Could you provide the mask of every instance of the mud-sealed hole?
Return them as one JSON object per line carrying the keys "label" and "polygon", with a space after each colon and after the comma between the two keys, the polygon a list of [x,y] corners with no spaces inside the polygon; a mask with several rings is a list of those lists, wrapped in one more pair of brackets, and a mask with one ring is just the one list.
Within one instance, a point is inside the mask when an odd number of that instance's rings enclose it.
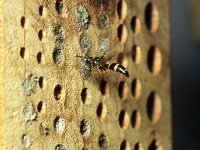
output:
{"label": "mud-sealed hole", "polygon": [[63,87],[59,84],[55,86],[54,91],[54,98],[57,100],[63,100],[65,97],[65,91]]}
{"label": "mud-sealed hole", "polygon": [[56,10],[59,15],[63,12],[63,0],[56,0],[55,7]]}
{"label": "mud-sealed hole", "polygon": [[83,119],[80,123],[80,132],[83,137],[86,138],[90,135],[90,125],[89,121],[88,121],[85,119]]}
{"label": "mud-sealed hole", "polygon": [[63,117],[59,116],[57,116],[54,120],[53,125],[54,123],[54,130],[55,130],[57,134],[62,134],[65,128],[65,121]]}
{"label": "mud-sealed hole", "polygon": [[119,119],[119,124],[121,128],[125,130],[126,129],[128,128],[130,120],[128,112],[124,110],[121,110],[120,115],[119,113],[119,117],[118,121]]}
{"label": "mud-sealed hole", "polygon": [[98,143],[101,150],[107,150],[109,145],[108,137],[103,133],[101,133],[99,137],[99,142]]}
{"label": "mud-sealed hole", "polygon": [[60,65],[61,64],[63,59],[62,52],[61,48],[57,47],[56,47],[53,52],[53,60],[56,65]]}

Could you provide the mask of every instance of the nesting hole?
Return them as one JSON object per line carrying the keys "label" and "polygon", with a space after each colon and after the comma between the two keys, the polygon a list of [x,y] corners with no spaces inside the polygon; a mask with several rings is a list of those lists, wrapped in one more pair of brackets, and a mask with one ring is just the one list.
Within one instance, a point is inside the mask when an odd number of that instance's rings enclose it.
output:
{"label": "nesting hole", "polygon": [[147,4],[145,11],[145,19],[147,28],[151,31],[149,32],[156,32],[159,26],[159,13],[157,8],[155,4],[152,4],[151,2]]}
{"label": "nesting hole", "polygon": [[118,28],[118,37],[119,41],[123,44],[127,41],[127,38],[128,34],[126,26],[123,24],[121,24]]}
{"label": "nesting hole", "polygon": [[133,128],[139,129],[141,127],[142,119],[140,112],[136,110],[134,110],[131,117],[131,123]]}
{"label": "nesting hole", "polygon": [[155,139],[155,140],[152,141],[148,148],[148,150],[164,150],[162,145],[161,145],[160,141],[159,141]]}
{"label": "nesting hole", "polygon": [[46,8],[42,5],[40,5],[39,8],[39,14],[41,17],[45,17],[46,15]]}
{"label": "nesting hole", "polygon": [[63,0],[56,0],[55,7],[56,10],[59,15],[62,13],[63,9]]}
{"label": "nesting hole", "polygon": [[126,129],[128,128],[130,119],[129,120],[129,115],[127,111],[123,110],[122,110],[119,115],[119,124],[121,128],[125,130]]}
{"label": "nesting hole", "polygon": [[83,88],[81,94],[81,98],[83,103],[85,103],[87,98],[87,91],[88,89],[87,88]]}
{"label": "nesting hole", "polygon": [[120,146],[120,150],[131,150],[130,143],[128,141],[124,140],[123,140]]}
{"label": "nesting hole", "polygon": [[42,64],[41,65],[45,64],[45,58],[43,53],[42,52],[38,52],[37,56],[37,60],[38,64]]}
{"label": "nesting hole", "polygon": [[90,125],[89,121],[88,121],[84,119],[80,122],[80,132],[82,136],[86,138],[87,137],[90,135]]}
{"label": "nesting hole", "polygon": [[118,63],[122,65],[126,68],[127,68],[128,64],[128,60],[126,54],[122,52],[118,54],[118,60],[117,58]]}
{"label": "nesting hole", "polygon": [[110,87],[108,83],[104,80],[102,80],[100,86],[100,90],[102,95],[109,95],[110,91]]}
{"label": "nesting hole", "polygon": [[117,9],[118,15],[120,19],[125,20],[127,16],[127,5],[125,0],[121,0],[118,2]]}
{"label": "nesting hole", "polygon": [[64,99],[65,95],[65,92],[63,87],[59,84],[55,86],[54,91],[54,97],[56,100],[60,100]]}
{"label": "nesting hole", "polygon": [[132,81],[131,90],[132,94],[135,99],[138,99],[140,97],[142,89],[142,87],[141,83],[139,79],[135,79]]}
{"label": "nesting hole", "polygon": [[126,100],[128,96],[128,86],[126,82],[122,81],[123,82],[120,82],[118,89],[118,93],[120,98],[121,98],[122,101]]}
{"label": "nesting hole", "polygon": [[60,144],[58,144],[55,146],[55,150],[65,150],[65,149],[64,145]]}
{"label": "nesting hole", "polygon": [[131,27],[134,34],[137,34],[141,32],[141,21],[138,17],[134,16],[131,21]]}
{"label": "nesting hole", "polygon": [[96,112],[98,117],[102,120],[104,120],[106,117],[108,111],[106,105],[102,103],[99,103],[98,107],[97,108],[97,112]]}
{"label": "nesting hole", "polygon": [[62,134],[65,128],[65,123],[64,118],[60,117],[62,116],[57,116],[54,120],[54,130],[57,132],[55,133]]}
{"label": "nesting hole", "polygon": [[25,26],[26,19],[23,15],[21,18],[21,22],[20,20],[22,28],[26,27]]}
{"label": "nesting hole", "polygon": [[44,90],[45,88],[46,90],[46,79],[45,78],[41,76],[39,79],[39,87]]}
{"label": "nesting hole", "polygon": [[134,149],[135,150],[144,150],[143,145],[139,142],[135,144]]}
{"label": "nesting hole", "polygon": [[155,92],[151,92],[151,93],[148,98],[147,101],[147,110],[148,116],[151,122],[154,123],[155,123],[160,119],[162,108],[161,100],[159,96]]}
{"label": "nesting hole", "polygon": [[158,48],[154,46],[152,46],[149,51],[148,54],[148,67],[150,71],[153,75],[156,75],[161,71],[162,67],[162,56],[160,51],[159,48]]}
{"label": "nesting hole", "polygon": [[141,56],[142,56],[141,52],[141,48],[139,46],[135,45],[134,45],[132,49],[132,59],[135,64],[139,64],[141,61]]}
{"label": "nesting hole", "polygon": [[99,141],[98,144],[99,142],[99,147],[103,150],[109,149],[108,148],[109,143],[108,138],[104,133],[101,133],[99,137]]}
{"label": "nesting hole", "polygon": [[39,112],[44,113],[45,111],[45,104],[41,101],[40,101],[37,106],[38,113]]}
{"label": "nesting hole", "polygon": [[22,59],[27,60],[29,56],[28,54],[28,50],[24,47],[21,47],[20,50],[20,55]]}
{"label": "nesting hole", "polygon": [[38,33],[38,37],[40,41],[44,42],[45,36],[45,32],[42,30],[41,29]]}

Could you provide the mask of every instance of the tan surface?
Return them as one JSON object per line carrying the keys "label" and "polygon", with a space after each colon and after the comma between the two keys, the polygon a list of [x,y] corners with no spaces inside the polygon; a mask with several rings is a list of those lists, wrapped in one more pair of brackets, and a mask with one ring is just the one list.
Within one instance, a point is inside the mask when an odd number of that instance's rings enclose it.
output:
{"label": "tan surface", "polygon": [[[150,23],[149,28],[145,25],[145,9],[147,5],[147,1],[127,0],[122,2],[128,5],[123,7],[120,20],[117,11],[117,1],[111,0],[106,4],[99,5],[96,0],[92,1],[63,1],[63,12],[59,16],[55,10],[55,1],[46,0],[42,1],[22,0],[15,0],[9,1],[3,0],[1,4],[1,12],[0,36],[1,42],[0,63],[1,67],[0,72],[0,124],[0,136],[2,148],[4,142],[4,149],[24,149],[22,142],[22,135],[26,134],[31,138],[32,144],[28,149],[55,149],[56,144],[63,144],[66,149],[81,149],[84,147],[90,149],[99,149],[99,137],[101,133],[105,134],[108,141],[108,149],[114,150],[119,149],[123,140],[127,140],[129,143],[126,149],[132,149],[137,143],[145,149],[155,140],[153,148],[171,150],[171,121],[170,88],[169,53],[169,39],[168,4],[167,0],[160,1],[156,0],[153,1],[159,13],[154,9],[152,19],[155,24]],[[105,91],[106,95],[101,94],[100,87],[102,75],[95,69],[87,80],[83,80],[80,75],[79,68],[80,60],[74,56],[82,54],[79,44],[80,35],[84,32],[90,37],[92,45],[89,55],[94,57],[104,55],[99,50],[99,39],[100,35],[104,35],[109,38],[110,44],[110,52],[106,53],[106,57],[114,55],[112,62],[116,62],[117,58],[117,53],[125,51],[127,61],[128,65],[127,69],[131,76],[127,78],[110,70],[102,76],[107,83]],[[64,41],[61,46],[62,50],[61,64],[56,65],[53,60],[53,52],[56,45],[53,31],[56,24],[62,24],[64,32]],[[39,79],[41,76],[47,81],[42,90],[37,83],[36,92],[31,93],[31,96],[25,96],[22,86],[24,80],[29,74],[31,74]],[[89,13],[91,21],[87,30],[83,31],[79,31],[76,23],[75,14],[76,5],[83,5]],[[23,110],[27,103],[32,104],[38,117],[32,121],[26,122]],[[98,15],[103,10],[108,14],[109,20],[109,25],[107,29],[99,29],[98,22]],[[64,119],[65,125],[63,133],[57,134],[54,128],[54,120],[58,115]],[[149,71],[147,58],[149,49],[153,46],[158,47],[152,50],[155,54],[153,58],[155,61],[151,63],[153,67]],[[80,130],[80,123],[83,119],[87,119],[90,129],[85,134],[81,135]],[[148,118],[147,107],[147,100],[151,92],[155,92],[150,97],[154,103],[151,115]],[[132,59],[132,47],[137,44],[141,50],[134,63]],[[39,127],[42,122],[49,130],[49,135],[41,135]],[[118,25],[125,24],[122,28],[123,32],[120,43],[117,34]],[[81,92],[83,88],[87,88],[87,96],[84,104],[81,99]],[[125,82],[121,99],[118,93],[118,87],[121,81]],[[120,127],[119,118],[121,110],[125,110],[125,118]],[[131,116],[133,111],[137,109],[135,125],[131,125]],[[59,83],[62,87],[62,91],[54,96],[54,89]],[[99,117],[96,113],[99,103],[103,103],[103,110]],[[131,21],[134,16],[138,18],[135,24],[139,26],[132,30]],[[38,65],[37,56],[40,51],[43,55],[42,62]],[[44,5],[46,13],[39,15],[39,9],[40,5]],[[37,36],[40,30],[44,31],[45,35],[41,41]],[[131,91],[131,85],[133,81],[137,86],[135,93]],[[43,102],[42,110],[39,113],[37,109],[39,101]],[[25,47],[25,53],[21,58],[20,53],[20,47]],[[25,16],[25,24],[24,28],[21,26],[20,19]]]}

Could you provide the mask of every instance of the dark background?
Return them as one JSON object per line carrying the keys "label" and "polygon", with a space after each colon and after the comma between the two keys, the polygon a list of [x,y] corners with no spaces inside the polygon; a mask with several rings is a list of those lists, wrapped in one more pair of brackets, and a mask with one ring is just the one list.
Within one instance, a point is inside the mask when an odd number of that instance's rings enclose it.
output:
{"label": "dark background", "polygon": [[172,94],[173,116],[173,130],[174,150],[200,150],[200,44],[194,40],[194,36],[192,34],[191,8],[189,4],[190,0],[170,0],[170,6],[171,40],[171,50],[172,84]]}

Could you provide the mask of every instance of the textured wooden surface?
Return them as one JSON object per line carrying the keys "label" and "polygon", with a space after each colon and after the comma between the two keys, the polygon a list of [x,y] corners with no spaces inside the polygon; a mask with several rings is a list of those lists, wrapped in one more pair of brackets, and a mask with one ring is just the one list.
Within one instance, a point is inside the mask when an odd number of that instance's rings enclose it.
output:
{"label": "textured wooden surface", "polygon": [[[55,0],[32,1],[28,0],[16,0],[8,1],[1,1],[1,6],[0,39],[1,55],[0,64],[0,109],[1,113],[0,122],[0,129],[1,147],[5,149],[71,149],[127,149],[160,149],[171,150],[171,114],[170,97],[169,38],[168,1],[125,0],[121,1],[109,0],[87,0],[83,1]],[[130,73],[129,79],[111,70],[101,74],[95,68],[86,81],[82,79],[80,66],[84,67],[77,55],[83,55],[87,50],[88,55],[94,57],[103,55],[103,51],[107,51],[105,57],[113,56],[111,62],[117,62],[117,57]],[[84,45],[80,45],[81,34],[90,40]],[[107,19],[99,23],[99,17],[103,14]],[[102,37],[109,41],[103,43],[99,42]]]}

